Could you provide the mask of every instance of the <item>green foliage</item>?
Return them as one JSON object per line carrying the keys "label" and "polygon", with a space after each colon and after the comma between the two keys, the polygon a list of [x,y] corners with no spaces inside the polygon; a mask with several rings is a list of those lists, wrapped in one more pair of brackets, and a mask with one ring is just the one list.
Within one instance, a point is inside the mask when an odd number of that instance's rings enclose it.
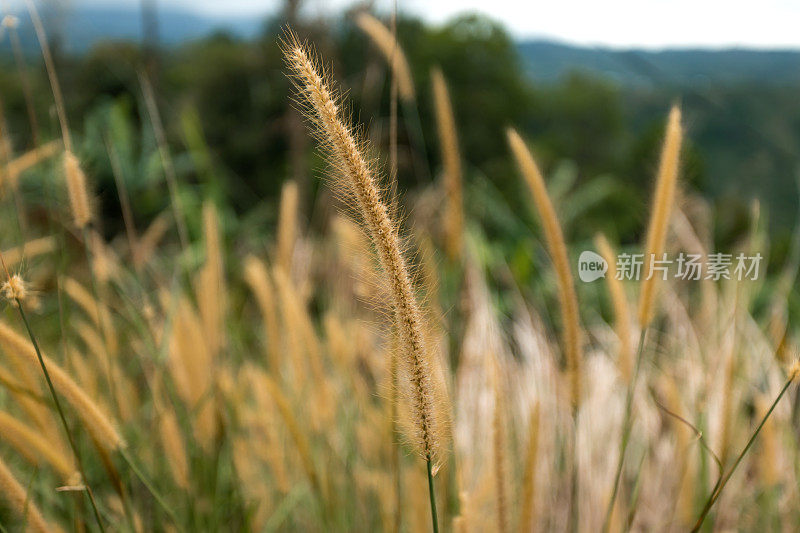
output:
{"label": "green foliage", "polygon": [[[797,105],[796,88],[779,85],[682,85],[680,76],[670,85],[619,84],[594,74],[569,73],[565,67],[542,83],[527,69],[547,66],[554,53],[549,47],[519,47],[499,24],[472,14],[433,28],[407,17],[398,20],[398,34],[418,88],[416,106],[400,106],[399,182],[402,191],[436,179],[441,167],[430,90],[430,68],[441,66],[450,87],[468,188],[484,179],[492,182],[500,208],[519,214],[529,231],[536,223],[527,214],[529,201],[508,156],[503,130],[514,125],[529,142],[552,186],[557,174],[571,164],[573,175],[567,190],[582,191],[558,201],[569,241],[584,241],[600,230],[623,244],[638,242],[658,156],[666,110],[671,102],[680,98],[689,129],[684,153],[682,183],[725,208],[714,229],[722,249],[741,238],[750,197],[759,196],[768,210],[775,239],[782,240],[794,222],[796,196],[791,178],[796,171],[796,146],[800,145],[800,123],[786,118]],[[154,82],[181,184],[192,194],[212,194],[240,214],[274,205],[284,178],[297,177],[307,206],[319,186],[309,177],[324,170],[303,135],[286,134],[299,118],[285,106],[289,93],[278,45],[279,21],[269,21],[256,41],[246,41],[220,34],[161,52]],[[73,128],[86,144],[80,148],[105,209],[109,234],[122,228],[104,138],[113,136],[138,212],[153,215],[167,206],[163,195],[149,187],[160,176],[160,163],[141,95],[139,76],[145,57],[136,45],[122,42],[100,44],[82,56],[56,56]],[[330,27],[312,26],[294,28],[303,36],[313,37],[325,57],[335,59],[333,75],[348,91],[358,121],[364,123],[382,159],[388,154],[389,80],[385,59],[347,17]],[[6,58],[0,78],[0,91],[14,146],[18,152],[32,146],[20,79],[10,58]],[[37,62],[29,66],[38,119],[45,138],[57,136],[57,123],[49,116],[50,102],[42,65]],[[507,240],[510,250],[519,229],[496,220],[487,222],[491,239]],[[487,212],[471,203],[469,216]]]}

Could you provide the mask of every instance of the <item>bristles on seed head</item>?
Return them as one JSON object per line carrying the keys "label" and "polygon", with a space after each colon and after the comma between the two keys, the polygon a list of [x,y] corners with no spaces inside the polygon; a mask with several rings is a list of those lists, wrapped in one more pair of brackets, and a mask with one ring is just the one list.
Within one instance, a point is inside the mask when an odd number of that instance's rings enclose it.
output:
{"label": "bristles on seed head", "polygon": [[403,254],[397,223],[391,219],[372,164],[365,158],[366,144],[360,141],[342,114],[335,97],[305,47],[299,44],[294,36],[289,34],[283,46],[292,79],[299,93],[298,101],[305,109],[313,128],[335,170],[336,178],[355,207],[375,247],[391,302],[393,318],[398,331],[401,359],[398,375],[399,391],[406,393],[414,430],[410,437],[422,457],[431,462],[437,461],[441,444],[441,418],[436,407],[438,382],[435,372],[435,362],[423,322],[423,315],[417,301],[408,264]]}
{"label": "bristles on seed head", "polygon": [[5,298],[11,301],[14,305],[25,300],[28,294],[27,284],[20,275],[14,273],[8,280],[4,282],[0,288]]}
{"label": "bristles on seed head", "polygon": [[459,259],[462,251],[463,229],[462,171],[455,122],[450,98],[445,79],[440,68],[433,68],[431,73],[433,88],[436,117],[444,169],[444,181],[446,197],[445,228],[446,250],[451,260]]}
{"label": "bristles on seed head", "polygon": [[581,378],[582,350],[578,302],[562,230],[541,173],[533,157],[521,136],[514,129],[508,128],[507,135],[509,145],[519,168],[530,190],[543,227],[545,242],[557,276],[559,299],[562,316],[563,328],[562,341],[569,374],[571,399],[573,410],[577,410],[581,394]]}
{"label": "bristles on seed head", "polygon": [[12,511],[18,515],[21,520],[25,523],[28,531],[39,533],[48,533],[61,530],[47,523],[38,508],[31,500],[30,495],[14,476],[6,464],[0,458],[0,499],[5,500]]}
{"label": "bristles on seed head", "polygon": [[595,237],[595,244],[600,254],[605,260],[608,265],[608,271],[605,278],[611,299],[614,315],[614,325],[619,342],[619,352],[618,365],[622,376],[627,383],[632,377],[634,362],[634,355],[632,341],[631,317],[626,292],[621,280],[617,278],[617,273],[615,253],[605,236],[598,233]]}
{"label": "bristles on seed head", "polygon": [[789,373],[789,379],[792,380],[796,379],[800,373],[800,360],[796,360],[790,368]]}
{"label": "bristles on seed head", "polygon": [[[111,450],[115,450],[125,447],[125,442],[112,423],[93,400],[84,391],[60,366],[43,353],[42,358],[46,366],[55,389],[74,409],[86,428],[99,443]],[[30,341],[0,321],[0,344],[5,350],[12,351],[23,360],[29,370],[34,371],[41,367],[35,350]]]}
{"label": "bristles on seed head", "polygon": [[287,273],[291,273],[291,265],[297,231],[298,189],[297,184],[294,180],[289,180],[284,183],[281,193],[278,227],[277,250],[277,265]]}
{"label": "bristles on seed head", "polygon": [[664,252],[669,222],[674,203],[682,139],[681,114],[680,108],[675,104],[670,112],[657,175],[656,186],[646,240],[644,262],[642,272],[643,280],[640,296],[638,317],[640,326],[645,329],[653,319],[658,279],[656,275],[648,276],[652,260]]}
{"label": "bristles on seed head", "polygon": [[67,150],[64,155],[63,165],[68,195],[74,223],[77,228],[81,229],[88,225],[92,219],[92,212],[90,206],[87,179],[82,169],[78,160],[72,152]]}
{"label": "bristles on seed head", "polygon": [[402,49],[388,28],[375,17],[366,12],[360,12],[356,17],[356,24],[370,39],[379,50],[391,67],[397,79],[399,94],[404,101],[411,101],[415,99],[415,89],[408,62]]}

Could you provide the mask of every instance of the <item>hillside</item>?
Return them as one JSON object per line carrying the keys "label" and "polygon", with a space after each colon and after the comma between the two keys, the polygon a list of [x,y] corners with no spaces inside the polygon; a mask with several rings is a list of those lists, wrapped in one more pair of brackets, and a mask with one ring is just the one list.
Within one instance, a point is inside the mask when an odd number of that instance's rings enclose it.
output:
{"label": "hillside", "polygon": [[521,42],[519,46],[520,53],[532,77],[537,80],[555,81],[572,71],[578,71],[607,78],[626,86],[734,84],[752,83],[772,85],[794,85],[800,83],[800,51],[784,50],[722,49],[717,50],[701,49],[682,49],[655,51],[636,49],[622,50],[599,47],[595,48],[575,46],[551,41],[538,40]]}

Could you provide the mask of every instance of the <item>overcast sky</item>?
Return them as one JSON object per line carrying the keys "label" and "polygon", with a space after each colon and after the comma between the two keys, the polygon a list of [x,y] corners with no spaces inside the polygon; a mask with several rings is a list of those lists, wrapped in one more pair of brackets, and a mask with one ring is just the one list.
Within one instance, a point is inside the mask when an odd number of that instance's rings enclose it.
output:
{"label": "overcast sky", "polygon": [[[577,43],[652,47],[701,45],[708,46],[800,47],[800,0],[499,0],[397,0],[401,10],[414,13],[434,22],[442,22],[462,11],[480,11],[500,20],[518,37],[550,37]],[[160,2],[184,2],[208,13],[233,12],[258,14],[273,11],[278,3],[274,0],[160,0]],[[311,11],[328,11],[352,4],[347,0],[305,0]],[[378,0],[376,6],[389,10],[392,0]]]}
{"label": "overcast sky", "polygon": [[[465,11],[479,11],[499,20],[517,37],[547,37],[575,43],[617,46],[671,47],[680,46],[731,46],[800,48],[800,0],[503,0],[398,0],[400,10],[418,15],[437,24]],[[275,12],[283,0],[156,0],[160,6],[176,5],[215,16],[247,15],[260,16]],[[352,4],[353,0],[301,0],[307,13],[332,13]],[[92,3],[135,3],[139,0],[85,0]],[[392,0],[376,0],[377,8],[388,13]],[[71,4],[79,4],[82,0],[64,0]]]}

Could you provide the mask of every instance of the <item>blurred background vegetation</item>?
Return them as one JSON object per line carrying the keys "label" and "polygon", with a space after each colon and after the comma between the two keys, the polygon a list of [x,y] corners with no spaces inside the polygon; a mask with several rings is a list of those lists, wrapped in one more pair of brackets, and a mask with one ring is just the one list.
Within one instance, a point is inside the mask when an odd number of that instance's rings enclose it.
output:
{"label": "blurred background vegetation", "polygon": [[[506,257],[522,285],[536,267],[527,244],[536,227],[522,183],[506,150],[503,131],[515,125],[532,144],[547,176],[574,251],[601,230],[625,246],[640,241],[667,109],[674,100],[682,103],[688,131],[683,173],[684,189],[710,202],[714,216],[711,228],[718,251],[729,250],[748,232],[752,198],[759,198],[770,236],[770,268],[784,264],[797,214],[797,149],[800,144],[800,53],[737,50],[652,52],[581,48],[548,41],[515,42],[500,25],[482,16],[464,15],[442,26],[430,27],[417,19],[400,17],[397,34],[413,71],[417,105],[400,105],[399,185],[413,196],[437,179],[441,169],[430,90],[430,69],[438,64],[446,75],[453,100],[465,169],[465,198],[468,217]],[[69,115],[79,140],[79,154],[99,196],[107,237],[121,233],[122,223],[108,148],[114,145],[137,217],[155,217],[168,202],[158,186],[162,178],[156,143],[143,101],[140,77],[145,72],[154,85],[186,204],[196,206],[209,194],[237,215],[234,220],[259,230],[245,233],[255,239],[274,228],[280,183],[293,176],[300,185],[303,210],[312,226],[324,218],[312,216],[318,197],[325,192],[316,178],[324,169],[289,101],[289,86],[277,42],[287,20],[302,37],[310,37],[330,64],[331,74],[352,97],[355,120],[363,124],[383,160],[388,157],[389,77],[384,59],[352,22],[354,11],[326,20],[298,19],[298,2],[289,2],[281,15],[262,21],[247,20],[213,33],[213,24],[165,13],[151,21],[159,30],[130,32],[128,26],[141,26],[139,12],[80,10],[68,19],[51,12],[49,27]],[[37,137],[50,140],[58,135],[57,123],[40,55],[27,15],[20,14],[21,57],[15,58],[6,35],[0,49],[0,101],[8,135],[17,154],[34,146]],[[30,83],[36,127],[31,127],[19,68],[24,68]],[[229,224],[230,234],[243,234]],[[41,187],[32,179],[25,187]]]}

